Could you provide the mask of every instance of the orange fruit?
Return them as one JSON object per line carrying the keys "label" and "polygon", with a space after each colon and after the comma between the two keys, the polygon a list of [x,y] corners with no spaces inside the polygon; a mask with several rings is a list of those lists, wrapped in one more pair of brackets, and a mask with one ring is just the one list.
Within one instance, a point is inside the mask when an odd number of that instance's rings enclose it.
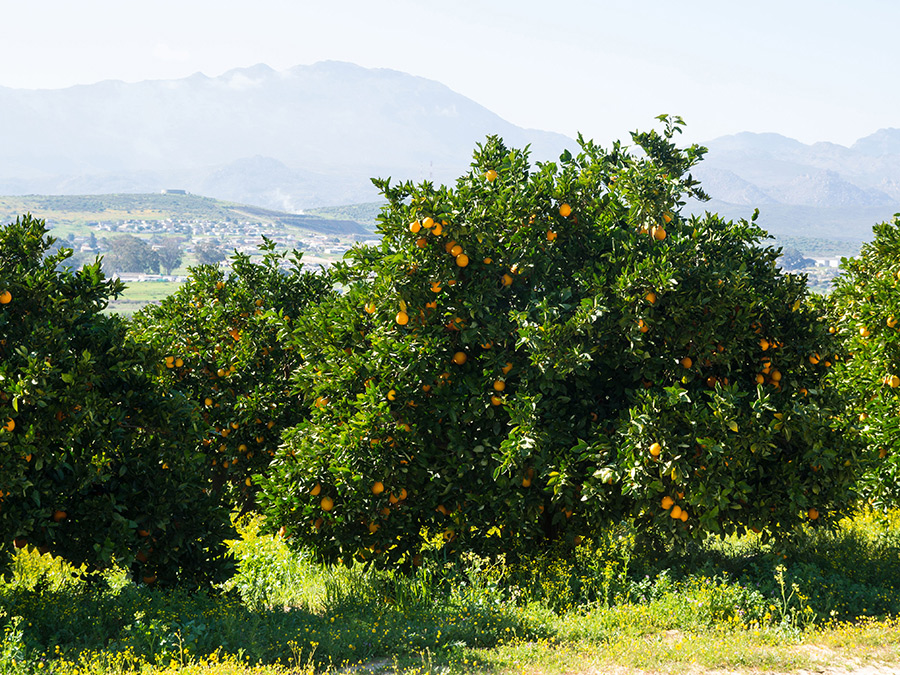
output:
{"label": "orange fruit", "polygon": [[407,313],[401,310],[396,315],[395,320],[398,325],[403,326],[407,325],[409,321],[409,317]]}
{"label": "orange fruit", "polygon": [[548,241],[553,241],[557,238],[557,234],[553,231],[552,230],[548,230],[546,234],[546,237]]}
{"label": "orange fruit", "polygon": [[814,508],[810,508],[808,512],[808,515],[809,519],[813,520],[817,520],[819,518],[819,514],[818,510]]}
{"label": "orange fruit", "polygon": [[657,241],[661,241],[665,239],[667,235],[666,230],[662,227],[657,227],[653,229],[653,236]]}
{"label": "orange fruit", "polygon": [[312,488],[311,493],[312,496],[316,496],[320,494],[322,488],[321,484],[317,484]]}
{"label": "orange fruit", "polygon": [[15,420],[11,418],[10,417],[4,425],[3,424],[3,429],[4,429],[8,432],[12,432],[15,428]]}
{"label": "orange fruit", "polygon": [[682,510],[681,514],[680,514],[679,518],[682,522],[686,522],[688,519],[688,514],[686,510]]}
{"label": "orange fruit", "polygon": [[756,383],[759,384],[763,384],[765,381],[765,377],[761,374],[757,374],[755,378]]}
{"label": "orange fruit", "polygon": [[661,446],[658,442],[654,442],[649,448],[650,454],[654,457],[658,457],[661,453]]}
{"label": "orange fruit", "polygon": [[0,294],[0,304],[4,305],[10,303],[12,299],[12,293],[8,290],[3,290]]}
{"label": "orange fruit", "polygon": [[427,239],[423,238],[420,238],[416,240],[416,244],[418,248],[425,248],[427,245]]}
{"label": "orange fruit", "polygon": [[898,321],[894,316],[891,316],[887,318],[886,322],[888,326],[893,328],[897,325]]}
{"label": "orange fruit", "polygon": [[490,265],[492,263],[492,259],[489,257],[487,257],[483,259],[483,263],[486,265]]}
{"label": "orange fruit", "polygon": [[672,220],[672,216],[667,213],[663,215],[663,219],[666,224],[670,223]]}
{"label": "orange fruit", "polygon": [[682,510],[680,506],[674,505],[670,513],[670,517],[673,519],[680,519],[682,514]]}
{"label": "orange fruit", "polygon": [[154,573],[153,575],[149,575],[143,576],[143,580],[145,584],[150,585],[154,584],[157,579],[157,577]]}
{"label": "orange fruit", "polygon": [[435,236],[439,236],[442,234],[443,228],[442,223],[438,223],[433,226],[432,232]]}
{"label": "orange fruit", "polygon": [[458,365],[462,365],[466,363],[467,359],[467,355],[464,352],[460,351],[454,354],[452,358],[453,362]]}
{"label": "orange fruit", "polygon": [[564,202],[559,208],[559,214],[563,217],[567,217],[571,214],[572,210],[570,205]]}
{"label": "orange fruit", "polygon": [[655,292],[651,291],[646,294],[645,298],[648,303],[653,304],[656,302],[657,298]]}
{"label": "orange fruit", "polygon": [[460,255],[463,251],[462,247],[458,244],[456,244],[450,249],[449,253],[455,257]]}
{"label": "orange fruit", "polygon": [[61,522],[67,518],[67,513],[62,510],[56,510],[53,514],[53,520],[56,522]]}
{"label": "orange fruit", "polygon": [[492,169],[487,171],[486,171],[484,175],[486,179],[490,182],[493,182],[499,176],[498,172]]}
{"label": "orange fruit", "polygon": [[448,241],[445,245],[445,251],[450,254],[452,250],[457,244],[455,241],[451,240],[452,241]]}
{"label": "orange fruit", "polygon": [[392,401],[396,400],[396,391],[392,388],[387,394],[386,398],[390,401]]}
{"label": "orange fruit", "polygon": [[508,274],[504,274],[501,279],[503,287],[504,286],[509,286],[512,284],[513,280],[512,276]]}
{"label": "orange fruit", "polygon": [[669,496],[664,496],[661,501],[662,508],[667,510],[673,506],[674,500]]}
{"label": "orange fruit", "polygon": [[491,395],[491,401],[492,405],[497,406],[499,406],[503,404],[503,400],[499,397],[495,395]]}
{"label": "orange fruit", "polygon": [[512,369],[514,365],[510,362],[506,362],[508,363],[500,370],[502,371],[504,375],[508,374]]}
{"label": "orange fruit", "polygon": [[682,366],[686,369],[690,369],[692,367],[693,363],[692,359],[689,357],[684,357],[680,362]]}
{"label": "orange fruit", "polygon": [[768,350],[770,346],[770,343],[764,338],[759,341],[760,348],[764,351]]}
{"label": "orange fruit", "polygon": [[638,325],[640,332],[645,333],[649,331],[649,326],[642,320],[644,319],[639,319],[638,321]]}
{"label": "orange fruit", "polygon": [[380,481],[376,481],[371,488],[371,492],[376,495],[383,493],[384,489],[384,484]]}
{"label": "orange fruit", "polygon": [[501,392],[505,390],[505,382],[504,382],[500,380],[496,380],[493,384],[493,389],[498,392]]}
{"label": "orange fruit", "polygon": [[859,329],[859,333],[861,337],[867,337],[871,334],[870,333],[869,329],[865,326],[861,326]]}
{"label": "orange fruit", "polygon": [[422,222],[421,225],[427,229],[431,229],[433,226],[434,228],[435,223],[434,219],[430,217],[426,217]]}
{"label": "orange fruit", "polygon": [[409,225],[409,230],[413,233],[418,233],[423,225],[417,220],[416,220]]}
{"label": "orange fruit", "polygon": [[320,505],[323,510],[327,512],[333,510],[333,501],[330,497],[326,496],[320,501]]}
{"label": "orange fruit", "polygon": [[371,535],[377,532],[380,526],[376,523],[369,523],[368,528],[368,529]]}
{"label": "orange fruit", "polygon": [[525,487],[530,487],[531,483],[531,479],[527,476],[522,479],[522,486]]}
{"label": "orange fruit", "polygon": [[468,256],[464,254],[461,254],[456,257],[456,262],[457,266],[461,267],[465,267],[469,264],[469,260]]}

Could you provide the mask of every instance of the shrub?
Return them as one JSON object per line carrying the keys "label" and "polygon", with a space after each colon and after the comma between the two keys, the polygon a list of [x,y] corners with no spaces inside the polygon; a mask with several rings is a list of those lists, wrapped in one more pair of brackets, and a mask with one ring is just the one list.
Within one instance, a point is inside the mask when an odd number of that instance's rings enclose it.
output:
{"label": "shrub", "polygon": [[880,507],[895,505],[900,497],[900,343],[900,237],[900,216],[891,221],[874,226],[874,239],[862,247],[858,257],[842,261],[840,274],[834,279],[834,289],[829,298],[832,321],[831,330],[842,339],[847,356],[838,363],[833,376],[834,384],[853,402],[847,413],[854,417],[866,451],[851,461],[862,463],[866,470],[860,486],[865,499]]}
{"label": "shrub", "polygon": [[261,262],[253,262],[247,254],[235,253],[231,259],[231,272],[227,277],[219,267],[206,265],[192,268],[188,280],[158,305],[150,305],[133,317],[132,332],[137,339],[148,342],[158,353],[155,370],[163,387],[180,389],[200,412],[207,429],[195,448],[204,456],[214,489],[225,491],[232,503],[244,510],[253,508],[256,491],[251,476],[266,471],[284,428],[296,425],[308,415],[309,407],[291,393],[290,373],[300,364],[299,350],[283,339],[290,334],[292,321],[309,306],[332,293],[328,275],[302,271],[299,253],[294,252],[289,269],[281,269],[287,253],[278,253],[272,240],[263,240]]}
{"label": "shrub", "polygon": [[665,118],[665,131],[633,134],[638,154],[617,143],[608,152],[582,139],[580,154],[530,168],[526,151],[510,150],[493,137],[477,149],[471,170],[452,188],[375,181],[389,202],[380,216],[381,248],[355,248],[334,273],[347,292],[304,317],[296,336],[307,357],[298,381],[315,408],[310,419],[289,431],[264,485],[264,501],[272,520],[329,560],[417,564],[423,548],[438,545],[438,556],[470,551],[486,556],[562,543],[572,546],[610,523],[633,518],[639,532],[675,542],[751,528],[779,537],[801,522],[838,513],[851,498],[856,466],[845,466],[841,402],[823,381],[837,346],[807,298],[804,277],[782,273],[776,266],[778,251],[760,244],[766,235],[753,221],[726,222],[714,215],[687,218],[679,211],[686,196],[704,196],[688,172],[705,149],[680,149],[671,141],[681,121]]}
{"label": "shrub", "polygon": [[229,568],[222,541],[229,531],[227,516],[202,488],[202,465],[188,440],[197,437],[197,421],[184,397],[154,384],[149,351],[127,337],[125,324],[118,317],[101,314],[109,299],[124,289],[120,281],[103,278],[99,261],[76,271],[60,267],[72,252],[66,249],[47,255],[54,242],[43,221],[26,216],[0,230],[0,448],[0,538],[5,545],[32,546],[61,555],[74,564],[102,568],[116,561],[150,583],[197,583],[214,580]]}

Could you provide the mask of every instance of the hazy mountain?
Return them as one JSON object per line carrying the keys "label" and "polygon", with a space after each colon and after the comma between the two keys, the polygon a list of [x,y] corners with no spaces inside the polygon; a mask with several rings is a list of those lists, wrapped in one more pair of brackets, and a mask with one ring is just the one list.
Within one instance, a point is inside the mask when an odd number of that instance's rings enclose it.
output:
{"label": "hazy mountain", "polygon": [[[554,159],[577,144],[563,135],[519,128],[439,83],[392,70],[364,68],[347,63],[325,62],[278,72],[262,64],[211,78],[201,74],[178,80],[129,83],[110,81],[58,90],[0,89],[0,194],[66,194],[145,193],[178,187],[197,194],[291,212],[312,208],[378,201],[370,177],[451,182],[467,169],[474,146],[489,134],[500,134],[511,147],[532,146],[532,159]],[[846,147],[825,142],[808,145],[775,133],[741,133],[708,141],[709,152],[695,173],[722,212],[744,214],[759,206],[764,227],[776,234],[803,236],[825,233],[853,240],[868,238],[872,225],[900,210],[900,129],[882,129]],[[691,205],[698,212],[709,206]]]}
{"label": "hazy mountain", "polygon": [[58,90],[28,90],[0,88],[0,191],[10,193],[40,192],[65,193],[157,190],[178,187],[217,197],[294,210],[311,206],[373,200],[378,195],[368,179],[373,176],[451,181],[467,168],[473,147],[489,134],[499,134],[512,146],[531,144],[534,159],[550,159],[576,144],[566,136],[516,127],[478,104],[433,81],[390,70],[362,68],[348,63],[325,62],[278,72],[264,65],[234,70],[214,79],[201,74],[178,80],[129,83],[110,81]]}
{"label": "hazy mountain", "polygon": [[[859,140],[849,147],[823,142],[809,145],[777,134],[760,134],[745,132],[716,139],[705,144],[710,151],[694,173],[703,182],[705,190],[715,199],[718,211],[745,214],[748,206],[760,206],[762,225],[775,234],[798,235],[823,235],[851,240],[862,240],[870,237],[872,224],[888,219],[900,209],[900,129],[884,129]],[[692,210],[701,211],[710,205],[692,205]]]}

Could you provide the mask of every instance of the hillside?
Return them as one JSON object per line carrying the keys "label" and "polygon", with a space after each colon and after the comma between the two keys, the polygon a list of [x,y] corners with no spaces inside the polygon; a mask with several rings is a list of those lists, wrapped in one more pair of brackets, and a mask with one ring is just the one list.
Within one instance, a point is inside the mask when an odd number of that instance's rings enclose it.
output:
{"label": "hillside", "polygon": [[144,222],[150,224],[166,221],[179,222],[196,221],[252,224],[277,228],[286,227],[333,235],[368,236],[368,230],[357,221],[328,214],[294,214],[188,194],[102,194],[98,195],[49,195],[7,196],[0,197],[0,220],[7,222],[24,213],[30,213],[47,221],[49,225],[67,232],[85,227],[108,229],[116,224]]}

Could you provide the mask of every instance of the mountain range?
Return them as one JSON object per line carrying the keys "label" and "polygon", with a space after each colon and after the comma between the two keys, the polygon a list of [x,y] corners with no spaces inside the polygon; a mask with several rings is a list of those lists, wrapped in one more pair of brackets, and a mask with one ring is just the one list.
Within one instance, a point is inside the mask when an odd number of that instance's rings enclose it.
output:
{"label": "mountain range", "polygon": [[[132,83],[109,81],[54,90],[0,89],[0,194],[89,194],[155,192],[176,187],[201,195],[290,212],[378,200],[371,176],[450,183],[467,168],[473,148],[489,134],[499,134],[511,147],[530,145],[533,160],[555,159],[565,149],[576,149],[575,140],[560,134],[520,128],[438,82],[387,69],[369,69],[342,62],[323,62],[278,72],[262,64],[209,77],[199,73],[183,79]],[[731,217],[746,216],[759,206],[762,225],[777,235],[815,236],[852,241],[867,239],[872,225],[900,210],[900,129],[881,129],[848,147],[824,142],[809,145],[777,134],[741,133],[708,141],[709,154],[694,172],[714,201],[688,205],[693,211],[712,210]]]}

